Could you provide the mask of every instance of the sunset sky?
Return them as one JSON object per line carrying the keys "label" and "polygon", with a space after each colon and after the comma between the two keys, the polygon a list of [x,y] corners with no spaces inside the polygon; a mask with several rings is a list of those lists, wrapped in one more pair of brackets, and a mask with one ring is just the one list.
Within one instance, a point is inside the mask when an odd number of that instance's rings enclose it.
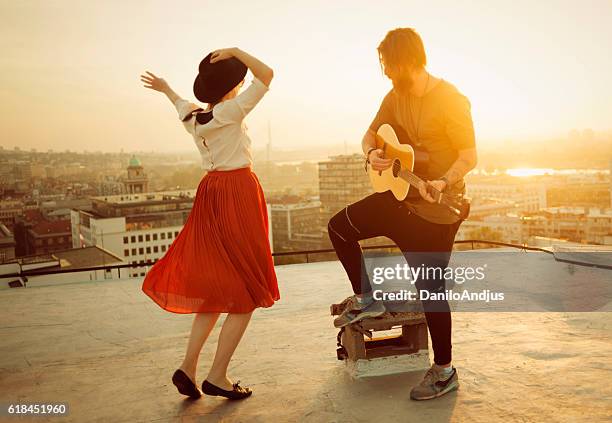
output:
{"label": "sunset sky", "polygon": [[471,99],[477,139],[484,143],[517,138],[532,139],[566,134],[572,128],[612,129],[612,1],[304,1],[108,1],[28,1],[1,2],[0,46],[1,144],[5,148],[106,151],[195,151],[193,141],[180,125],[175,110],[165,96],[143,88],[138,75],[148,69],[165,78],[180,95],[193,101],[192,84],[200,59],[214,48],[237,46],[272,65],[276,74],[269,93],[247,121],[255,149],[263,147],[267,140],[267,124],[271,122],[274,148],[287,149],[323,144],[358,143],[391,83],[381,74],[375,48],[388,30],[405,25],[416,28],[424,40],[431,72],[453,83]]}

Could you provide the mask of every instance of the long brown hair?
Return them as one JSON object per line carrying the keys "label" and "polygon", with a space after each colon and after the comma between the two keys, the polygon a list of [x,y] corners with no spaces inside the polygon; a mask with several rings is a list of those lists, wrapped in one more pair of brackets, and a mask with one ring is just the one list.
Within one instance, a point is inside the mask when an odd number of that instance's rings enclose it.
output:
{"label": "long brown hair", "polygon": [[421,37],[413,28],[397,28],[388,32],[377,48],[381,67],[385,66],[390,67],[414,67],[421,68],[425,66],[427,61],[425,50]]}

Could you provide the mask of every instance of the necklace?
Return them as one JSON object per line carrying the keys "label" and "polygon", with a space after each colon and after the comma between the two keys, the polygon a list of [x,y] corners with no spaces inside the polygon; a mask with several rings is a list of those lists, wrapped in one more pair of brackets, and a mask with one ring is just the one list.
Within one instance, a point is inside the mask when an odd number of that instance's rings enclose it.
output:
{"label": "necklace", "polygon": [[422,108],[423,98],[427,90],[430,79],[430,75],[431,74],[427,73],[427,80],[421,96],[419,98],[419,108],[416,127],[415,128],[414,122],[412,117],[413,113],[412,112],[412,106],[411,95],[409,98],[409,108],[410,122],[413,130],[415,134],[415,141],[416,145],[420,145],[419,137],[419,133],[421,120],[421,114]]}

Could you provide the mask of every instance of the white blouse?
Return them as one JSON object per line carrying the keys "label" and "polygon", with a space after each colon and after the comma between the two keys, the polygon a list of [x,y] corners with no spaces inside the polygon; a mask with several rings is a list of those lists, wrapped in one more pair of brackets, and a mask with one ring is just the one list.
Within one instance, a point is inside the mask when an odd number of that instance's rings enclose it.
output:
{"label": "white blouse", "polygon": [[[195,115],[183,122],[185,129],[191,134],[202,157],[201,168],[208,170],[229,170],[252,166],[252,158],[250,150],[251,141],[246,132],[246,126],[243,121],[246,116],[262,98],[269,88],[257,78],[253,78],[251,85],[236,97],[217,104],[212,108],[212,119],[205,124],[201,124],[196,121]],[[184,119],[199,106],[184,99],[178,99],[175,104],[180,120]]]}

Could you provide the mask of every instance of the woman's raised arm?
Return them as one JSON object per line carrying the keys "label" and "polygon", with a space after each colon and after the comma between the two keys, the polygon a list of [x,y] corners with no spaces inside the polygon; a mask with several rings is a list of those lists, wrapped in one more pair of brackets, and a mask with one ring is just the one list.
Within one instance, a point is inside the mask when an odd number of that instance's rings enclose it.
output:
{"label": "woman's raised arm", "polygon": [[272,69],[263,62],[238,48],[227,48],[214,51],[209,62],[213,63],[233,57],[236,58],[246,65],[256,78],[268,86],[273,78],[274,74]]}
{"label": "woman's raised arm", "polygon": [[164,93],[171,102],[175,104],[177,100],[182,98],[176,93],[172,90],[167,82],[162,78],[158,77],[151,72],[147,71],[145,73],[149,75],[142,74],[140,78],[143,83],[145,84],[144,87],[147,88]]}

